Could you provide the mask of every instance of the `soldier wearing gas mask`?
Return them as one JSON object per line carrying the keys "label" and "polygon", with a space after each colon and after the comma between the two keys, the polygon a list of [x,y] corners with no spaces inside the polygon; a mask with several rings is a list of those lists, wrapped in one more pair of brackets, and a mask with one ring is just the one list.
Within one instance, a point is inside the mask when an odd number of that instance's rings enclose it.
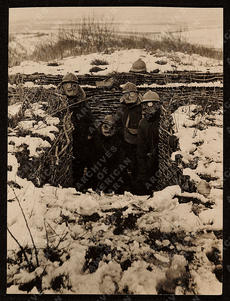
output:
{"label": "soldier wearing gas mask", "polygon": [[160,119],[161,105],[160,99],[158,94],[149,90],[143,95],[142,104],[142,118],[139,124],[138,130],[137,155],[138,169],[138,173],[136,185],[136,194],[146,194],[151,193],[155,186],[157,181],[157,174],[159,162],[158,157],[159,130]]}
{"label": "soldier wearing gas mask", "polygon": [[74,185],[78,191],[84,191],[84,185],[77,185],[84,173],[84,169],[88,166],[90,155],[91,149],[89,143],[95,128],[91,111],[87,102],[85,93],[78,83],[78,79],[75,75],[71,73],[67,73],[63,78],[59,86],[59,90],[62,94],[66,95],[68,99],[68,103],[70,110],[72,114],[71,120],[74,126],[73,137],[73,153],[72,170]]}
{"label": "soldier wearing gas mask", "polygon": [[122,92],[123,94],[120,100],[121,104],[120,108],[118,110],[115,115],[117,122],[118,127],[122,129],[122,134],[124,142],[124,146],[125,154],[126,158],[129,158],[131,163],[128,168],[132,180],[134,183],[137,173],[137,160],[136,155],[137,143],[137,139],[138,125],[140,120],[142,116],[141,101],[141,95],[138,93],[136,85],[130,82],[128,82],[121,86],[123,91]]}
{"label": "soldier wearing gas mask", "polygon": [[91,178],[91,186],[94,190],[98,191],[102,191],[106,193],[111,193],[113,192],[119,194],[124,193],[125,187],[127,187],[127,171],[125,167],[125,161],[123,142],[117,130],[116,125],[116,121],[112,115],[106,115],[102,123],[97,132],[94,136],[92,140],[94,147],[94,158],[92,166],[88,171],[89,175],[93,175]]}

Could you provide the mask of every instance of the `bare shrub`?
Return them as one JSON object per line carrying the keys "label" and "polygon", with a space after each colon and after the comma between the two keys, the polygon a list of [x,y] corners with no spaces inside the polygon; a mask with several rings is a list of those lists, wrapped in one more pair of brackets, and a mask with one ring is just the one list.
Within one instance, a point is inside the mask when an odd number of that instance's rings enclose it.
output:
{"label": "bare shrub", "polygon": [[100,65],[108,65],[108,62],[105,60],[98,59],[94,59],[93,62],[92,60],[90,64],[93,65],[99,66]]}
{"label": "bare shrub", "polygon": [[21,62],[27,59],[28,55],[26,49],[18,42],[16,40],[14,36],[10,35],[9,39],[8,54],[8,67],[20,65]]}

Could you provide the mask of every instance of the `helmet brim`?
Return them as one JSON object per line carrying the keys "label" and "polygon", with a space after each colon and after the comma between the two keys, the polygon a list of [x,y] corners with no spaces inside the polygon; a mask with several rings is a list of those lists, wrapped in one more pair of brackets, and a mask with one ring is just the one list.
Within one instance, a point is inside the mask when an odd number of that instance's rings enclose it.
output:
{"label": "helmet brim", "polygon": [[137,93],[137,90],[133,90],[129,91],[130,90],[124,90],[126,91],[122,91],[122,94],[130,93],[134,92]]}
{"label": "helmet brim", "polygon": [[142,100],[142,103],[149,102],[153,102],[160,103],[160,100],[153,99],[150,99],[146,100]]}
{"label": "helmet brim", "polygon": [[131,72],[147,72],[147,70],[143,68],[144,69],[135,69],[131,68],[130,71]]}

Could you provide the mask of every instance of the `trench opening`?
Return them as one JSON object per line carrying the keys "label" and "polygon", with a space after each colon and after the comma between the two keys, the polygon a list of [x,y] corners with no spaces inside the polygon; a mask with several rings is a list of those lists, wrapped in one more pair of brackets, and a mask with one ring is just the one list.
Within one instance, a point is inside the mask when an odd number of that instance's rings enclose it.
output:
{"label": "trench opening", "polygon": [[[159,135],[159,142],[158,147],[159,153],[158,158],[157,181],[153,176],[154,180],[153,191],[161,190],[170,185],[179,185],[183,191],[194,192],[197,190],[195,184],[188,175],[183,175],[183,171],[181,167],[181,160],[180,156],[176,156],[176,160],[172,162],[171,154],[177,150],[180,150],[179,145],[172,147],[170,143],[170,135],[174,134],[173,126],[174,122],[171,114],[175,112],[180,106],[192,105],[193,104],[200,106],[202,108],[201,113],[203,115],[211,113],[217,110],[222,106],[223,92],[221,88],[199,87],[194,87],[183,86],[179,87],[162,87],[154,89],[163,101],[160,118]],[[86,93],[90,101],[89,103],[96,120],[97,126],[101,123],[105,115],[110,114],[114,114],[118,108],[120,104],[121,91],[110,91],[103,89],[92,90],[88,89]],[[130,186],[130,177],[125,184],[126,191],[130,191],[133,192],[132,186]],[[139,88],[137,91],[143,95],[149,88]],[[131,177],[132,179],[132,173],[129,173]]]}
{"label": "trench opening", "polygon": [[[172,152],[179,150],[178,144],[176,147],[172,148],[169,142],[169,138],[170,134],[173,134],[173,120],[170,114],[172,113],[163,107],[161,113],[161,118],[159,134],[160,142],[157,150],[161,149],[161,153],[158,157],[158,166],[145,183],[144,190],[137,187],[140,183],[135,180],[138,178],[138,170],[135,168],[137,164],[137,160],[135,156],[131,158],[128,153],[130,153],[130,149],[133,148],[133,154],[137,153],[134,145],[129,145],[127,150],[123,144],[121,147],[113,143],[108,145],[97,161],[93,161],[91,165],[86,168],[83,176],[76,182],[72,172],[72,181],[74,187],[82,192],[92,190],[98,193],[104,192],[110,194],[124,194],[125,191],[140,195],[152,194],[153,190],[159,190],[170,183],[171,184],[178,184],[182,185],[186,183],[190,190],[193,190],[192,185],[188,178],[183,177],[181,170],[170,160]],[[106,95],[111,98],[109,101],[104,99],[103,105],[104,109],[99,111],[96,100],[90,103],[94,116],[95,124],[97,129],[101,128],[102,121],[107,114],[114,114],[119,107],[120,103],[119,101],[121,94],[117,93],[114,95]],[[167,172],[172,172],[172,176],[168,176],[168,182],[162,184]],[[117,130],[117,135],[121,141],[123,139],[122,134],[122,128]],[[90,147],[94,148],[95,147],[92,143]],[[122,153],[122,160],[119,155]],[[166,169],[165,165],[162,164],[168,164]],[[107,107],[109,103],[111,107]],[[133,164],[132,159],[135,163]]]}
{"label": "trench opening", "polygon": [[[17,159],[19,163],[18,176],[25,178],[33,182],[35,186],[40,187],[46,184],[56,186],[60,185],[65,188],[74,187],[74,181],[72,173],[72,162],[73,158],[72,149],[72,135],[73,127],[71,123],[71,114],[65,98],[57,93],[54,89],[46,89],[42,87],[36,88],[28,88],[24,91],[27,101],[23,103],[25,112],[31,104],[36,102],[38,97],[47,113],[60,119],[59,129],[59,133],[54,140],[42,137],[52,145],[40,158],[29,158],[27,145],[23,146],[21,151],[16,154]],[[162,87],[154,89],[163,101],[163,107],[161,115],[160,124],[159,159],[158,180],[155,186],[155,190],[160,190],[170,185],[178,185],[185,191],[194,192],[194,186],[188,175],[184,177],[183,172],[179,166],[179,159],[175,161],[171,161],[171,155],[174,150],[169,146],[169,133],[173,135],[171,115],[178,107],[188,104],[195,104],[200,105],[204,108],[204,112],[209,112],[217,110],[222,104],[223,92],[221,88],[211,87],[190,87],[186,86],[178,87]],[[96,128],[100,125],[105,115],[114,114],[118,108],[120,104],[121,91],[116,89],[112,91],[101,88],[95,89],[84,87],[87,99],[95,120]],[[130,171],[128,177],[124,182],[123,191],[130,191]],[[138,90],[142,95],[146,92],[148,88],[139,88]],[[19,135],[26,136],[27,132],[21,133]],[[40,137],[39,134],[33,134],[34,137]],[[129,164],[125,164],[126,171]],[[28,100],[31,100],[30,104]]]}

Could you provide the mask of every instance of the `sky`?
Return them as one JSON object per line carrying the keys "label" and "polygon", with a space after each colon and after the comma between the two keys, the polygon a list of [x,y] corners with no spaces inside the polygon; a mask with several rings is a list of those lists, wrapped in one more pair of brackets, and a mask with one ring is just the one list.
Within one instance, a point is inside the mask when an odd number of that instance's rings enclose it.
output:
{"label": "sky", "polygon": [[122,7],[48,7],[26,8],[10,8],[9,14],[10,26],[18,23],[22,23],[28,21],[34,23],[44,22],[52,20],[71,20],[84,17],[93,16],[97,18],[113,19],[116,22],[141,23],[150,23],[157,24],[162,23],[174,24],[185,23],[191,25],[195,25],[199,24],[205,26],[209,25],[212,26],[222,26],[223,18],[223,8],[187,8],[153,7]]}

